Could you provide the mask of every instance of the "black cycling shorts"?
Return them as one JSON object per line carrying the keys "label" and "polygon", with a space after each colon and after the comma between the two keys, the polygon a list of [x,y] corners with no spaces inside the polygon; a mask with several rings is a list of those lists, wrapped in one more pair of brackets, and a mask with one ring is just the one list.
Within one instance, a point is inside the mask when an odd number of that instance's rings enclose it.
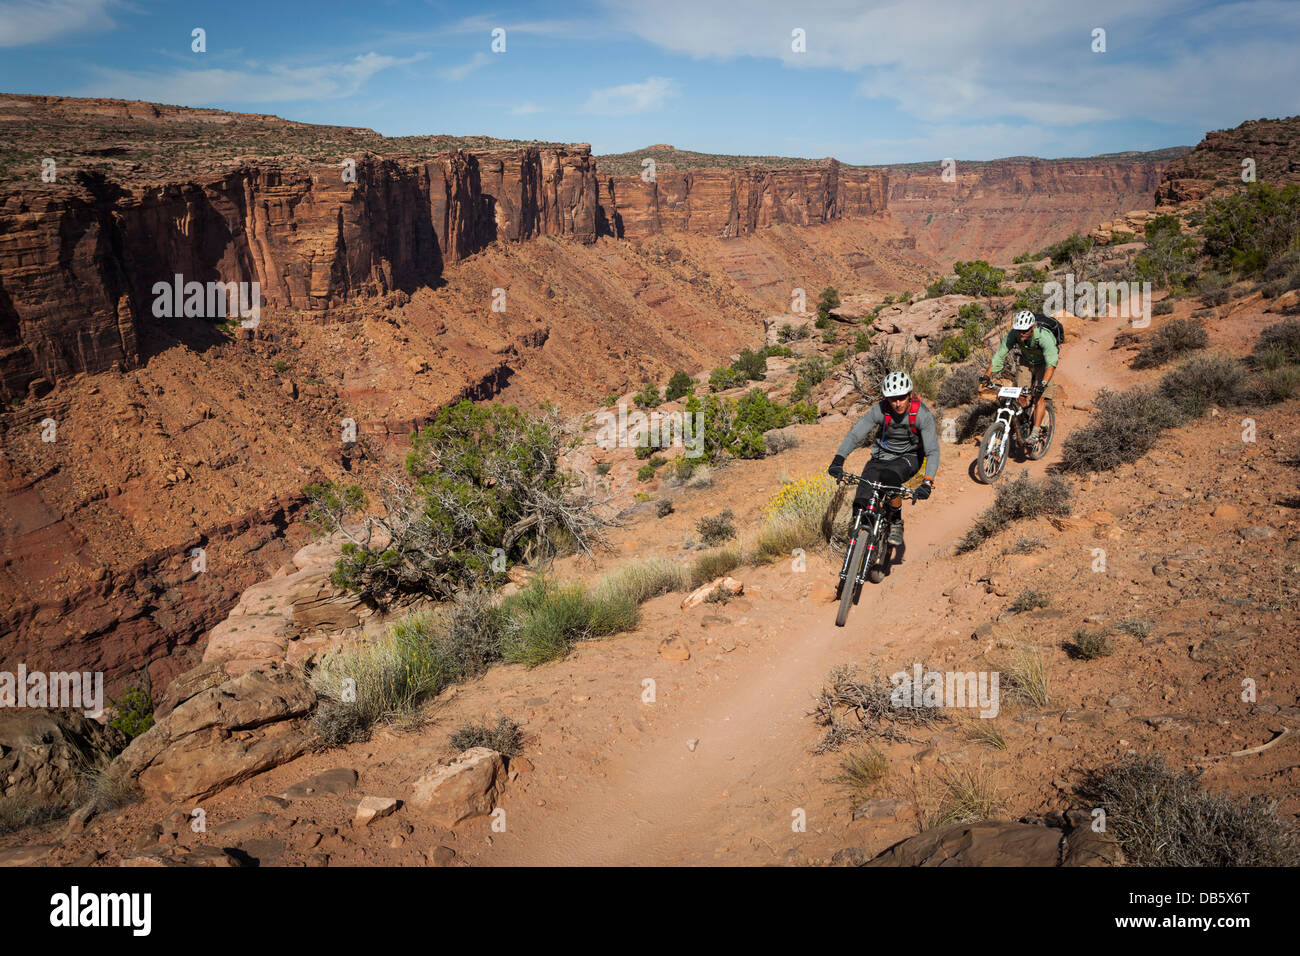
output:
{"label": "black cycling shorts", "polygon": [[[913,455],[906,455],[894,459],[884,460],[873,458],[868,461],[862,472],[862,479],[900,487],[919,471],[921,464],[920,457]],[[865,504],[871,493],[871,489],[863,485],[857,485],[855,495],[855,507]]]}

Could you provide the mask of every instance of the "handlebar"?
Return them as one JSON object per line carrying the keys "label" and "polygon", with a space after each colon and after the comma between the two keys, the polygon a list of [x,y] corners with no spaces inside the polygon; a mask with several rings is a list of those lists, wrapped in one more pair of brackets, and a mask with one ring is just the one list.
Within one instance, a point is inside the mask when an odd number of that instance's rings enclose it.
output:
{"label": "handlebar", "polygon": [[914,489],[909,489],[896,486],[889,486],[879,482],[867,481],[858,476],[846,473],[838,478],[838,483],[845,484],[860,484],[875,488],[892,497],[900,497],[906,499],[912,498],[916,495]]}

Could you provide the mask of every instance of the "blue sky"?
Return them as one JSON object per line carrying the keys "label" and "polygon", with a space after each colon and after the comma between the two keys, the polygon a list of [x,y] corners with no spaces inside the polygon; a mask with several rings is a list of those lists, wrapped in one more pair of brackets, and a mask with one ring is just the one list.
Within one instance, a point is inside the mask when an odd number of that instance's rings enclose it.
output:
{"label": "blue sky", "polygon": [[[440,133],[592,143],[596,153],[629,151],[655,142],[720,153],[832,156],[854,163],[893,163],[941,158],[986,159],[1009,155],[1072,156],[1196,143],[1206,130],[1233,126],[1247,119],[1300,114],[1300,1],[1191,2],[1170,0],[1002,0],[993,4],[963,0],[731,0],[610,0],[476,5],[430,0],[181,3],[150,0],[0,0],[0,91],[116,97],[273,114],[305,121],[371,127],[387,135]],[[207,52],[192,52],[191,30],[205,29]],[[492,52],[493,29],[505,30],[505,52]],[[1105,52],[1093,52],[1097,28],[1105,30]],[[805,50],[792,49],[794,30],[804,30]]]}

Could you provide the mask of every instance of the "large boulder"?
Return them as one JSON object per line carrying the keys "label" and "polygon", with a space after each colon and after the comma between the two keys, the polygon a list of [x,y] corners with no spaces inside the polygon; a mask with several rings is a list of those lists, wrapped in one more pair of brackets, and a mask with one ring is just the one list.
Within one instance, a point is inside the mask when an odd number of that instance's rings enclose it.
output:
{"label": "large boulder", "polygon": [[438,825],[450,828],[467,818],[492,813],[494,802],[505,781],[504,762],[500,753],[485,747],[476,747],[465,751],[447,764],[436,768],[416,781],[410,802],[411,806],[424,811]]}
{"label": "large boulder", "polygon": [[35,806],[63,805],[77,798],[81,774],[85,769],[107,765],[128,743],[126,734],[90,719],[76,709],[0,708],[0,792],[4,797],[23,801]]}
{"label": "large boulder", "polygon": [[198,799],[300,756],[313,746],[317,738],[307,719],[317,699],[304,680],[280,669],[251,671],[189,697],[132,742],[113,765],[113,773],[136,777],[143,792],[170,800]]}

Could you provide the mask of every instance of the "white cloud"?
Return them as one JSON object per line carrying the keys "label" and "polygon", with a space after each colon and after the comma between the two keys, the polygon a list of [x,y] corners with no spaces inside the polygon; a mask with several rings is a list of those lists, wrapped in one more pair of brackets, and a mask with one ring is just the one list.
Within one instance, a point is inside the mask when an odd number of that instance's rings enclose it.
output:
{"label": "white cloud", "polygon": [[595,90],[591,92],[582,108],[583,112],[607,115],[625,115],[649,111],[662,107],[666,100],[677,93],[677,85],[671,78],[651,76],[642,82]]}
{"label": "white cloud", "polygon": [[475,71],[487,65],[492,60],[492,54],[480,51],[473,56],[469,61],[455,66],[443,68],[437,71],[439,78],[451,82],[459,82]]}
{"label": "white cloud", "polygon": [[352,95],[376,73],[421,59],[423,54],[402,59],[370,52],[347,62],[301,67],[275,65],[265,68],[256,65],[243,70],[221,68],[185,69],[150,74],[98,67],[92,68],[96,79],[79,95],[143,100],[193,106],[239,103],[256,103],[339,98]]}
{"label": "white cloud", "polygon": [[525,102],[512,107],[508,112],[513,115],[530,115],[549,111],[548,108],[531,102]]}
{"label": "white cloud", "polygon": [[[961,0],[825,0],[751,0],[740,17],[729,0],[601,0],[617,27],[671,52],[723,62],[740,57],[779,59],[786,67],[835,69],[859,75],[859,94],[894,102],[909,116],[925,122],[959,122],[964,116],[989,121],[1016,120],[1062,127],[1120,119],[1199,125],[1232,124],[1249,117],[1300,112],[1300,59],[1294,55],[1300,32],[1300,5],[1291,0],[1239,0],[1191,11],[1183,0],[1092,0],[1084,7],[1075,0],[1003,0],[991,5]],[[1098,25],[1106,28],[1108,53],[1091,53],[1091,30]],[[806,53],[791,51],[791,30],[806,30]]]}
{"label": "white cloud", "polygon": [[34,44],[84,31],[107,31],[115,28],[108,11],[109,7],[116,5],[115,0],[10,0],[0,6],[0,47],[15,47]]}

